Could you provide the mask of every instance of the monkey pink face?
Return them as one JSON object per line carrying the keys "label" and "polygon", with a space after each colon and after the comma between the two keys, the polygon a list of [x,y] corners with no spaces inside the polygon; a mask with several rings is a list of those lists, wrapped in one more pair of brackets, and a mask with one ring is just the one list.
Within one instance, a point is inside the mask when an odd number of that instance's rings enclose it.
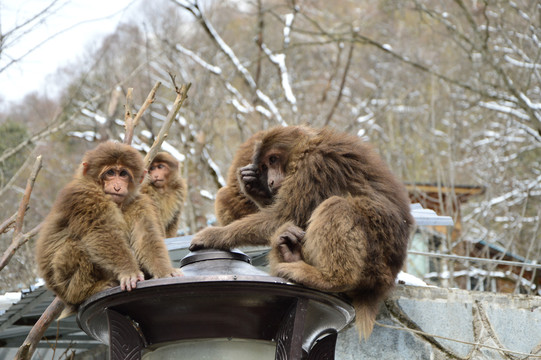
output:
{"label": "monkey pink face", "polygon": [[283,181],[285,177],[285,160],[283,155],[281,151],[275,150],[271,150],[265,154],[261,162],[261,169],[262,173],[266,173],[267,180],[267,184],[269,189],[272,193],[276,193],[281,186]]}
{"label": "monkey pink face", "polygon": [[103,182],[103,189],[106,194],[110,196],[115,203],[121,204],[129,193],[129,187],[131,179],[130,171],[121,166],[114,166],[109,168],[104,172],[102,176]]}
{"label": "monkey pink face", "polygon": [[153,162],[150,167],[149,172],[151,182],[155,187],[160,188],[164,187],[166,185],[167,181],[170,171],[168,164],[161,162]]}

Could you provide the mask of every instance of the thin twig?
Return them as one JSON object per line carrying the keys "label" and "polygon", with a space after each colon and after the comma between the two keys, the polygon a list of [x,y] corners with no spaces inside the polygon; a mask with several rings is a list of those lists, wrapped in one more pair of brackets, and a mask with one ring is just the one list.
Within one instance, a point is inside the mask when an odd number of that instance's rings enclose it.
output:
{"label": "thin twig", "polygon": [[21,174],[22,173],[26,170],[29,164],[32,159],[32,156],[28,156],[25,160],[24,162],[19,168],[4,185],[0,190],[0,196],[1,196],[9,190],[12,190],[12,186],[17,180]]}
{"label": "thin twig", "polygon": [[40,228],[41,230],[42,222],[35,227],[31,230],[23,234],[21,233],[13,237],[12,241],[8,248],[4,252],[3,256],[0,260],[0,271],[7,265],[18,249],[39,232]]}
{"label": "thin twig", "polygon": [[131,114],[131,110],[133,103],[133,88],[128,88],[126,98],[125,109],[124,124],[125,130],[124,143],[130,145],[132,141],[134,128],[132,115]]}
{"label": "thin twig", "polygon": [[137,126],[143,114],[150,105],[154,102],[156,93],[161,84],[159,80],[154,86],[148,95],[147,98],[138,112],[133,119],[133,124],[134,128]]}
{"label": "thin twig", "polygon": [[169,112],[165,121],[161,129],[149,151],[146,155],[144,159],[145,168],[148,169],[154,158],[159,151],[163,142],[167,136],[169,130],[172,123],[179,111],[184,102],[187,97],[187,93],[190,87],[191,87],[191,83],[185,84],[178,88],[174,82],[174,77],[172,76],[173,83],[177,92],[177,96],[173,105],[173,106]]}
{"label": "thin twig", "polygon": [[336,109],[342,97],[343,91],[347,77],[350,66],[354,48],[354,43],[351,43],[346,64],[345,67],[340,86],[339,92],[334,104],[329,113],[324,124],[326,126],[329,124]]}
{"label": "thin twig", "polygon": [[42,158],[40,154],[36,159],[30,176],[27,181],[27,185],[17,213],[12,241],[10,245],[6,250],[0,260],[0,271],[6,266],[14,255],[18,248],[28,241],[33,236],[37,233],[37,229],[40,229],[41,224],[26,234],[21,233],[25,214],[28,206],[35,181],[42,166]]}
{"label": "thin twig", "polygon": [[477,262],[494,264],[498,264],[510,266],[524,267],[533,268],[541,268],[541,264],[513,261],[502,260],[490,258],[483,258],[475,257],[463,256],[452,254],[446,254],[408,250],[408,255],[418,255],[432,257],[449,259],[462,260]]}
{"label": "thin twig", "polygon": [[15,222],[17,217],[17,213],[14,213],[12,216],[7,219],[1,224],[0,225],[0,234],[7,232],[12,226]]}
{"label": "thin twig", "polygon": [[15,225],[15,230],[14,235],[17,235],[22,232],[23,221],[30,199],[31,194],[33,189],[36,178],[42,166],[42,156],[38,155],[34,164],[31,175],[27,181],[25,192],[19,207],[18,213]]}
{"label": "thin twig", "polygon": [[154,86],[148,95],[145,101],[137,113],[134,117],[132,117],[131,108],[133,104],[133,100],[132,96],[133,88],[128,89],[128,93],[126,99],[125,126],[125,134],[124,143],[129,144],[132,142],[135,128],[138,124],[143,114],[150,105],[154,102],[156,93],[161,84],[162,83],[158,81]]}

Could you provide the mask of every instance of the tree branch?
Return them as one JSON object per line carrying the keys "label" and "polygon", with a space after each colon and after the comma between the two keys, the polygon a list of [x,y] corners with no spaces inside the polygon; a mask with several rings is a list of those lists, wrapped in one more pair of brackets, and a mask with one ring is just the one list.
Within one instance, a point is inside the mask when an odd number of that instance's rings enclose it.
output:
{"label": "tree branch", "polygon": [[156,93],[161,84],[159,80],[154,86],[147,97],[147,98],[133,119],[133,125],[135,128],[138,124],[143,114],[150,105],[154,102]]}
{"label": "tree branch", "polygon": [[41,224],[37,226],[29,232],[25,234],[22,233],[22,229],[24,217],[29,204],[30,198],[36,178],[42,166],[42,158],[40,154],[36,159],[30,176],[27,181],[27,185],[15,219],[15,226],[12,241],[10,245],[6,250],[0,260],[0,271],[7,265],[17,250],[33,236],[36,234],[41,226]]}
{"label": "tree branch", "polygon": [[131,113],[131,109],[133,105],[133,88],[128,88],[126,96],[124,123],[125,130],[124,143],[130,145],[132,141],[134,129],[133,119]]}
{"label": "tree branch", "polygon": [[159,151],[163,142],[167,136],[171,125],[179,111],[184,102],[187,97],[187,93],[190,87],[191,87],[191,83],[182,85],[179,89],[174,83],[177,95],[177,96],[173,105],[167,116],[167,117],[159,133],[149,151],[146,155],[144,159],[145,168],[148,169],[154,158]]}
{"label": "tree branch", "polygon": [[1,224],[0,225],[0,234],[7,232],[9,229],[15,222],[17,217],[17,213],[14,213],[12,216],[7,219]]}
{"label": "tree branch", "polygon": [[25,192],[19,207],[18,213],[15,226],[15,231],[14,235],[21,233],[23,224],[23,222],[26,211],[34,185],[37,176],[42,166],[42,156],[38,155],[35,162],[33,167],[32,172],[27,182]]}
{"label": "tree branch", "polygon": [[129,145],[132,143],[134,130],[140,121],[143,114],[150,105],[154,102],[156,93],[162,82],[158,81],[149,93],[145,101],[137,113],[133,118],[132,116],[131,109],[133,105],[133,100],[132,96],[133,88],[129,88],[126,98],[125,123],[125,132],[124,143]]}
{"label": "tree branch", "polygon": [[66,305],[56,296],[31,329],[24,342],[19,348],[14,360],[30,360],[39,342],[50,325],[60,314]]}
{"label": "tree branch", "polygon": [[328,115],[324,124],[326,126],[329,124],[335,111],[339,104],[342,97],[343,91],[347,77],[353,53],[354,45],[354,43],[351,43],[349,49],[347,61],[345,67],[340,86],[338,95],[332,108]]}

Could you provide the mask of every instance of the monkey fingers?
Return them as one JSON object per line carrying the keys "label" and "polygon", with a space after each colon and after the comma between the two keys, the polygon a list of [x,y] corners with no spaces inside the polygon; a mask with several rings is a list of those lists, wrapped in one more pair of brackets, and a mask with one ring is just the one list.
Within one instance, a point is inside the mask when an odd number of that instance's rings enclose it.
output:
{"label": "monkey fingers", "polygon": [[250,189],[254,187],[259,187],[259,178],[258,174],[254,171],[250,170],[242,170],[241,168],[240,175],[241,181],[243,182],[246,187]]}
{"label": "monkey fingers", "polygon": [[288,262],[288,263],[302,260],[302,257],[300,251],[292,251],[286,244],[282,244],[278,246],[278,247],[280,254],[284,262]]}
{"label": "monkey fingers", "polygon": [[223,232],[221,227],[210,227],[205,229],[204,229],[194,235],[189,248],[190,251],[195,251],[203,249],[213,248],[215,249],[226,250],[231,249],[227,245],[223,243]]}
{"label": "monkey fingers", "polygon": [[180,268],[174,268],[171,273],[170,276],[173,277],[180,277],[184,276]]}
{"label": "monkey fingers", "polygon": [[249,178],[253,180],[257,180],[259,177],[259,170],[257,166],[253,164],[249,164],[249,165],[243,167],[239,169],[240,176],[244,179]]}
{"label": "monkey fingers", "polygon": [[278,240],[277,245],[284,262],[293,262],[297,261],[302,260],[302,239],[304,238],[305,232],[300,228],[294,225],[290,225],[280,234]]}
{"label": "monkey fingers", "polygon": [[125,290],[130,291],[136,288],[137,284],[137,282],[145,280],[144,279],[144,275],[143,273],[139,271],[139,272],[135,274],[121,275],[119,278],[121,290]]}

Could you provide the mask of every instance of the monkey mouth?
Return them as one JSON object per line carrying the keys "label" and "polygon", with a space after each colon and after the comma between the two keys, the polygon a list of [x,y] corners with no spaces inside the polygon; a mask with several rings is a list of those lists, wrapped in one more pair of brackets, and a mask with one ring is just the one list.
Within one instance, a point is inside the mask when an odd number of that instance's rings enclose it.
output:
{"label": "monkey mouth", "polygon": [[164,186],[165,184],[165,180],[163,179],[156,179],[152,181],[152,184],[156,187],[160,188]]}
{"label": "monkey mouth", "polygon": [[113,193],[107,192],[106,194],[108,195],[116,202],[120,201],[124,199],[126,195],[125,194]]}

